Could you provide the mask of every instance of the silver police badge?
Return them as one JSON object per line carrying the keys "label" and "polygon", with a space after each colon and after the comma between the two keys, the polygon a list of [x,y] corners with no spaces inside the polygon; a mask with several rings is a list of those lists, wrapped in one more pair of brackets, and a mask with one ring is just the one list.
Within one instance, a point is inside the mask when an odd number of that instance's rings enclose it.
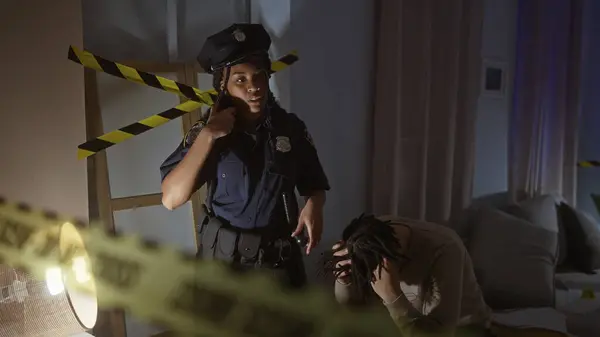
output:
{"label": "silver police badge", "polygon": [[246,36],[243,31],[237,29],[233,32],[233,36],[236,41],[241,42],[245,41],[246,37]]}
{"label": "silver police badge", "polygon": [[291,150],[291,146],[289,138],[284,136],[279,136],[277,137],[276,138],[276,150],[280,152],[284,152],[285,153],[290,151]]}

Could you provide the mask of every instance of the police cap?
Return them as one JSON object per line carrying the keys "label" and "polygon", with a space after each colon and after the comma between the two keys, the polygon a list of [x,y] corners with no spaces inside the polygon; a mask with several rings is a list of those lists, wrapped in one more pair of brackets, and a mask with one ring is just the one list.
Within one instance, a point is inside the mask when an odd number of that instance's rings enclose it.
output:
{"label": "police cap", "polygon": [[208,73],[212,73],[221,68],[234,65],[240,63],[247,57],[259,53],[263,53],[267,55],[271,43],[271,39],[269,35],[262,25],[258,24],[233,24],[233,25],[207,38],[197,59],[202,68]]}

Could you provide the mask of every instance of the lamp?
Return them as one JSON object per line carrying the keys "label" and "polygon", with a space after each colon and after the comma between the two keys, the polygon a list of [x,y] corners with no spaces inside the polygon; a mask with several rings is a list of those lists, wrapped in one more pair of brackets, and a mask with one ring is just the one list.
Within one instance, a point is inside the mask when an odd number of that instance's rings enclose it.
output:
{"label": "lamp", "polygon": [[[51,267],[47,269],[44,280],[38,280],[21,271],[4,265],[0,265],[0,337],[64,337],[91,330],[96,322],[98,310],[94,284],[90,273],[89,258],[85,250],[83,239],[79,234],[77,229],[72,223],[66,223],[58,228],[53,229],[58,231],[59,239],[59,249],[62,256],[68,248],[77,247],[77,252],[73,258],[71,268]],[[70,287],[71,280],[80,283],[85,283],[90,292],[84,293]]]}

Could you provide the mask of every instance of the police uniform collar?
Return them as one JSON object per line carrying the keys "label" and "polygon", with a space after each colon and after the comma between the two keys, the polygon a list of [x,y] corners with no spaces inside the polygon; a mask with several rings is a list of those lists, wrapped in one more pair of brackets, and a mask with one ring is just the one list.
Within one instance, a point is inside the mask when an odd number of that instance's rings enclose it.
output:
{"label": "police uniform collar", "polygon": [[268,130],[270,130],[273,128],[272,125],[273,112],[271,107],[267,106],[264,110],[263,114],[261,115],[257,121],[256,126],[256,131],[258,131],[264,128]]}
{"label": "police uniform collar", "polygon": [[254,135],[259,132],[263,129],[269,130],[271,129],[270,116],[267,114],[263,114],[254,121],[253,125],[248,125],[245,129],[244,127],[243,132],[250,135]]}
{"label": "police uniform collar", "polygon": [[257,124],[257,130],[264,128],[270,129],[271,127],[271,115],[270,110],[272,109],[267,108],[264,113],[260,118]]}

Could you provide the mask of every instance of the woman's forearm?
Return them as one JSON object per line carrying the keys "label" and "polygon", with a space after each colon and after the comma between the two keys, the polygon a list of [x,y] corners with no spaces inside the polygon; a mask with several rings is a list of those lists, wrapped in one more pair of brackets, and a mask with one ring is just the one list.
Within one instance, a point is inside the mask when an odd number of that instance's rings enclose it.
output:
{"label": "woman's forearm", "polygon": [[398,297],[398,299],[391,303],[384,303],[393,321],[403,334],[407,336],[451,336],[452,328],[445,327],[438,321],[432,317],[423,314],[415,308],[411,302],[404,296]]}
{"label": "woman's forearm", "polygon": [[318,206],[322,207],[325,205],[326,199],[326,192],[322,190],[321,190],[313,192],[309,197],[308,195],[305,199],[306,203],[307,202],[309,201]]}
{"label": "woman's forearm", "polygon": [[385,306],[390,314],[391,318],[395,321],[397,325],[401,326],[406,324],[411,321],[422,316],[420,312],[416,310],[410,301],[402,294],[390,303],[384,303]]}
{"label": "woman's forearm", "polygon": [[336,299],[338,303],[343,304],[349,304],[353,302],[354,300],[352,297],[351,285],[347,285],[342,283],[338,281],[336,281],[334,287],[334,294]]}
{"label": "woman's forearm", "polygon": [[162,196],[162,203],[168,209],[172,210],[177,208],[189,200],[194,191],[198,175],[211,151],[215,140],[207,130],[203,128],[183,159],[164,179],[161,186]]}

